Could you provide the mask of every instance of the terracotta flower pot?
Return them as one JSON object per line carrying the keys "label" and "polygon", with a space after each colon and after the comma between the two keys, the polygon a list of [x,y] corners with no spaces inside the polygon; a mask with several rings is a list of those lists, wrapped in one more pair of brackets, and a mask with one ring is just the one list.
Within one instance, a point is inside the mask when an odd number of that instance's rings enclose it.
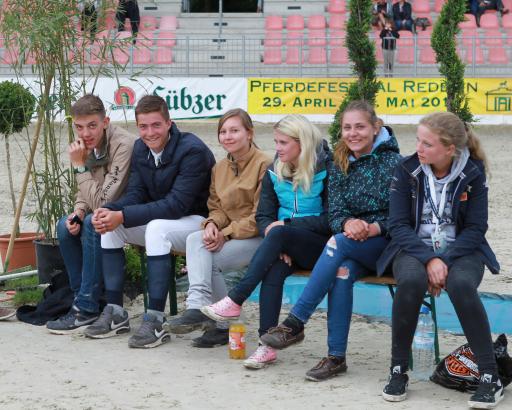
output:
{"label": "terracotta flower pot", "polygon": [[[34,240],[42,238],[43,235],[39,233],[29,232],[25,233],[21,233],[18,238],[15,239],[13,253],[9,263],[8,271],[12,271],[16,269],[28,266],[36,267],[36,260]],[[4,264],[9,243],[10,234],[3,235],[0,235],[0,254]]]}

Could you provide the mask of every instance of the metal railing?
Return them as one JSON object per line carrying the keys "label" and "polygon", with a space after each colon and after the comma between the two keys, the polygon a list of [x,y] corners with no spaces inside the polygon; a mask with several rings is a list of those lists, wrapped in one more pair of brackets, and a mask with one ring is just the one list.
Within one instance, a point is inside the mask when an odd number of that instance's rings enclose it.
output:
{"label": "metal railing", "polygon": [[[280,77],[351,77],[352,73],[344,45],[345,38],[287,38],[284,34],[281,38],[266,39],[262,37],[246,36],[213,36],[208,38],[191,36],[173,38],[137,39],[136,45],[126,41],[114,51],[114,57],[127,75],[139,73],[146,76],[153,75],[183,76]],[[512,37],[459,37],[459,54],[466,63],[466,77],[501,77],[510,76],[512,65]],[[435,77],[440,75],[429,45],[429,39],[414,36],[404,39],[400,39],[397,43],[393,75],[403,77]],[[88,71],[96,69],[101,63],[97,59],[99,41],[85,49],[85,59]],[[0,75],[11,75],[12,71],[5,60],[9,50],[0,48]],[[382,53],[380,39],[375,38],[376,55],[379,61],[378,74],[383,75]],[[30,61],[26,60],[27,74],[31,70]],[[103,64],[109,65],[112,60],[107,58]],[[162,63],[157,64],[160,55]]]}

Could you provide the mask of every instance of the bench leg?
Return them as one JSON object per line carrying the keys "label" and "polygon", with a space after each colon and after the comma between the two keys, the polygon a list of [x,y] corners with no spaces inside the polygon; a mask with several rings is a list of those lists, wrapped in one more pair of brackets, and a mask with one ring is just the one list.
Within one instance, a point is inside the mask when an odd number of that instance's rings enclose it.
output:
{"label": "bench leg", "polygon": [[177,315],[177,301],[176,280],[176,276],[175,272],[176,268],[176,256],[171,253],[171,265],[169,283],[169,292],[168,290],[169,295],[170,315],[172,316]]}

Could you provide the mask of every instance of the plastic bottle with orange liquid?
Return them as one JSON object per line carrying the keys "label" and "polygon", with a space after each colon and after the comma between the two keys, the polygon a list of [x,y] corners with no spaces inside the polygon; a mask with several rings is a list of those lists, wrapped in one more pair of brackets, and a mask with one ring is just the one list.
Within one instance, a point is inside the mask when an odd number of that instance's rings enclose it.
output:
{"label": "plastic bottle with orange liquid", "polygon": [[243,323],[232,323],[229,328],[229,342],[228,346],[230,359],[246,359],[246,347],[245,336],[246,328]]}

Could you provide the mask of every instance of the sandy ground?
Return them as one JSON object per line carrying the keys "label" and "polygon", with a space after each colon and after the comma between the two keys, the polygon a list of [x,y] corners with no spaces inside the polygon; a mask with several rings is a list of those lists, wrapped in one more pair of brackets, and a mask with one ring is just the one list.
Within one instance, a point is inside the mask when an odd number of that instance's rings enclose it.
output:
{"label": "sandy ground", "polygon": [[[259,408],[309,408],[386,409],[431,408],[464,409],[469,396],[426,382],[411,382],[409,400],[395,404],[385,403],[379,395],[386,378],[390,348],[390,329],[389,324],[370,322],[364,317],[354,316],[349,341],[347,374],[322,383],[306,382],[303,375],[326,353],[326,314],[319,311],[307,325],[305,342],[280,353],[277,364],[260,371],[246,371],[238,361],[228,359],[227,348],[199,349],[190,347],[190,342],[199,332],[172,338],[172,342],[153,350],[134,350],[127,347],[127,335],[101,341],[84,339],[81,335],[63,336],[50,335],[45,328],[31,326],[12,320],[0,323],[0,409],[143,409],[178,408],[192,409]],[[508,216],[512,185],[504,178],[510,156],[509,137],[512,127],[487,127],[479,130],[492,167],[489,228],[488,238],[502,263],[502,275],[486,275],[480,290],[512,294],[511,254],[512,226]],[[223,156],[216,143],[215,123],[181,123],[181,128],[194,131],[209,143],[218,158]],[[255,304],[247,304],[244,315],[248,330],[248,353],[252,352],[257,345],[258,310]],[[8,212],[10,202],[7,196],[6,170],[2,167],[0,171],[1,191],[0,206],[4,211],[0,218],[0,232],[9,232],[12,218]],[[414,145],[414,128],[396,125],[395,130],[404,154],[412,152]],[[465,337],[441,333],[441,354],[446,354],[465,342]],[[270,126],[257,125],[257,141],[264,150],[272,151],[272,135]],[[130,308],[133,328],[139,325],[142,308],[138,300]],[[16,184],[22,180],[23,160],[16,162]],[[512,408],[512,396],[508,395],[499,408]],[[22,229],[34,228],[29,222],[23,220]],[[0,154],[0,164],[6,162],[3,150]],[[34,204],[29,197],[27,211]]]}

